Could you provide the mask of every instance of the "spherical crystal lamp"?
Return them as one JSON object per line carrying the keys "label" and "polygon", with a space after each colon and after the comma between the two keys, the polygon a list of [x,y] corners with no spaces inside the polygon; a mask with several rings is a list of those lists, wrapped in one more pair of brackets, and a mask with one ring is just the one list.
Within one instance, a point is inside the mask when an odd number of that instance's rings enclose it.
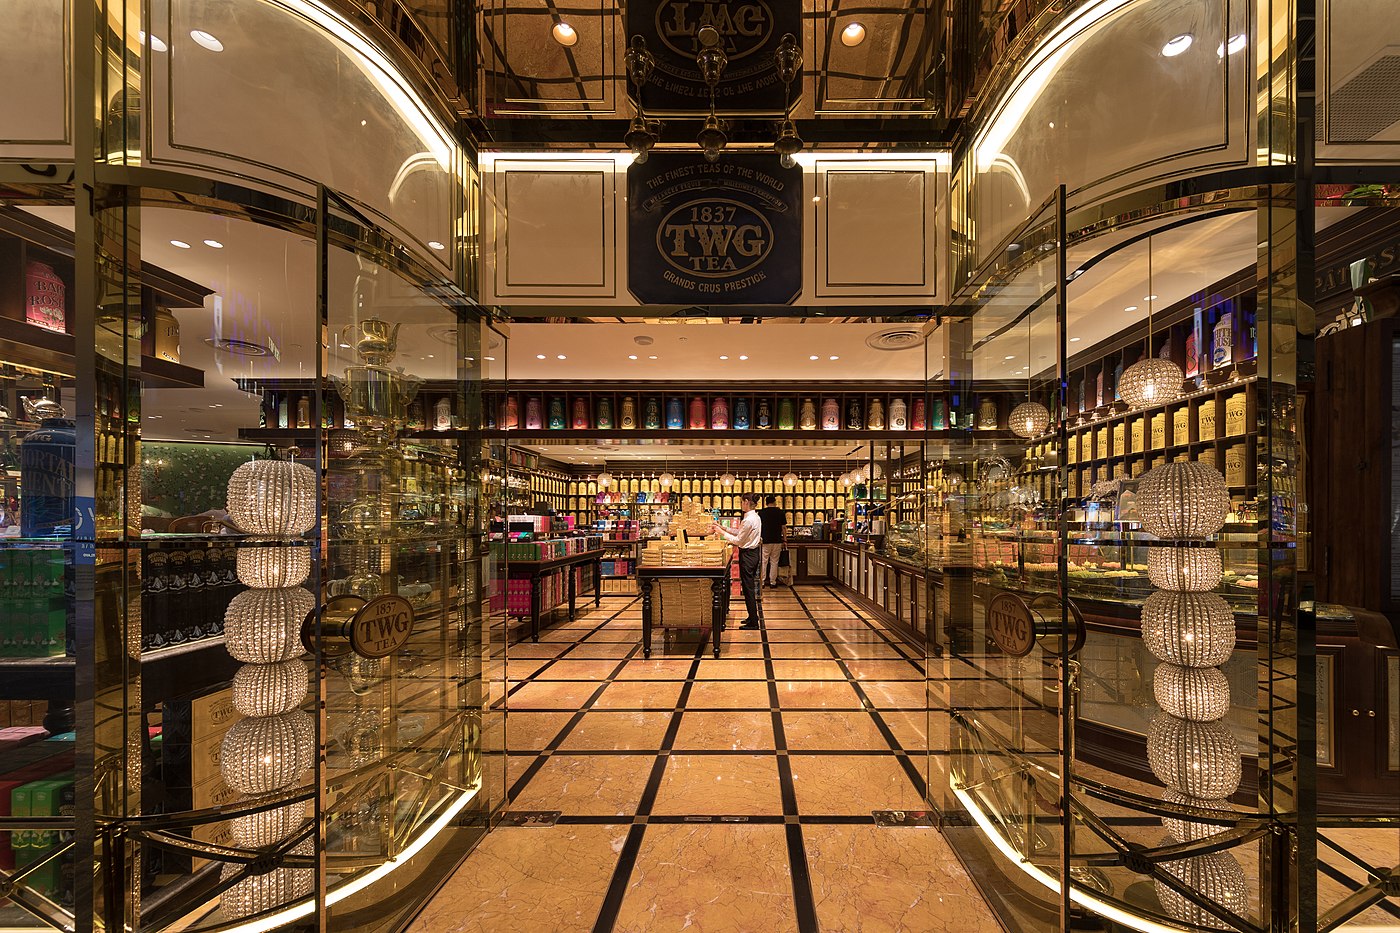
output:
{"label": "spherical crystal lamp", "polygon": [[254,460],[239,466],[230,478],[227,489],[227,508],[230,518],[245,534],[285,537],[301,535],[314,526],[316,518],[316,479],[312,469],[289,460]]}
{"label": "spherical crystal lamp", "polygon": [[1163,826],[1170,835],[1185,842],[1194,842],[1217,834],[1234,825],[1237,817],[1227,801],[1192,797],[1168,788],[1161,797],[1165,803],[1175,806],[1188,807],[1198,810],[1212,811],[1220,814],[1220,822],[1210,822],[1178,816],[1161,818]]}
{"label": "spherical crystal lamp", "polygon": [[234,674],[231,691],[233,705],[240,712],[249,717],[265,717],[287,713],[299,707],[306,698],[309,682],[307,666],[299,658],[270,664],[247,663]]}
{"label": "spherical crystal lamp", "polygon": [[221,771],[226,783],[235,790],[245,794],[264,794],[283,789],[293,783],[311,765],[314,753],[314,725],[308,713],[299,710],[276,716],[244,718],[231,726],[223,739],[221,749]]}
{"label": "spherical crystal lamp", "polygon": [[663,472],[658,478],[659,483],[662,488],[671,488],[675,481],[675,476],[668,472]]}
{"label": "spherical crystal lamp", "polygon": [[1189,667],[1214,667],[1225,663],[1230,657],[1236,641],[1234,616],[1224,599],[1212,593],[1154,591],[1145,600],[1141,615],[1142,635],[1145,647],[1157,659]]}
{"label": "spherical crystal lamp", "polygon": [[783,484],[789,488],[794,487],[799,483],[799,477],[793,472],[787,472],[782,477]]}
{"label": "spherical crystal lamp", "polygon": [[1162,710],[1174,716],[1195,722],[1214,722],[1223,718],[1230,710],[1230,685],[1224,674],[1216,667],[1195,668],[1164,662],[1155,669],[1153,680],[1155,699]]}
{"label": "spherical crystal lamp", "polygon": [[1011,430],[1018,436],[1025,438],[1037,437],[1046,433],[1050,420],[1049,410],[1039,402],[1028,401],[1018,405],[1012,409],[1009,419]]}
{"label": "spherical crystal lamp", "polygon": [[1200,547],[1154,547],[1149,549],[1148,560],[1148,575],[1152,584],[1159,589],[1181,592],[1203,592],[1211,590],[1219,585],[1223,576],[1223,566],[1219,553],[1212,548]]}
{"label": "spherical crystal lamp", "polygon": [[247,586],[263,589],[297,587],[306,580],[310,572],[310,548],[301,546],[281,547],[265,546],[261,547],[239,547],[236,559],[236,571],[239,581]]}
{"label": "spherical crystal lamp", "polygon": [[737,480],[735,475],[728,472],[726,472],[720,475],[719,480],[721,487],[726,488],[732,488],[735,484]]}
{"label": "spherical crystal lamp", "polygon": [[1171,360],[1157,357],[1148,357],[1130,366],[1122,372],[1118,386],[1121,397],[1133,410],[1171,402],[1181,397],[1184,374],[1180,367]]}
{"label": "spherical crystal lamp", "polygon": [[[220,904],[224,913],[231,918],[249,918],[270,912],[311,894],[314,882],[314,869],[276,868],[266,873],[247,877],[229,887],[221,896]],[[226,863],[222,869],[223,878],[229,878],[244,866],[237,863]]]}
{"label": "spherical crystal lamp", "polygon": [[1212,465],[1192,462],[1172,462],[1152,469],[1142,477],[1138,486],[1137,503],[1143,529],[1156,536],[1166,538],[1201,538],[1218,532],[1223,526],[1230,507],[1229,493],[1223,477]]}
{"label": "spherical crystal lamp", "polygon": [[[306,818],[306,804],[295,803],[235,817],[230,821],[230,833],[237,845],[248,848],[261,848],[273,845],[289,837],[302,826]],[[255,801],[243,801],[250,804]]]}
{"label": "spherical crystal lamp", "polygon": [[1229,729],[1221,722],[1197,723],[1164,713],[1158,713],[1149,724],[1147,739],[1147,756],[1149,765],[1158,779],[1174,790],[1198,798],[1225,799],[1238,789],[1242,776],[1240,752],[1237,743]]}
{"label": "spherical crystal lamp", "polygon": [[[1155,882],[1158,899],[1167,915],[1192,928],[1221,929],[1226,926],[1225,922],[1199,904],[1197,898],[1204,898],[1239,915],[1247,915],[1249,904],[1248,881],[1244,870],[1238,860],[1229,852],[1217,852],[1164,863],[1161,867],[1180,881],[1194,896],[1189,898],[1159,880]],[[1175,844],[1176,840],[1170,837],[1163,845]]]}
{"label": "spherical crystal lamp", "polygon": [[299,633],[302,622],[315,607],[315,600],[310,592],[300,586],[270,589],[250,589],[236,595],[226,609],[224,632],[226,649],[231,656],[245,663],[263,665],[287,661],[303,653]]}

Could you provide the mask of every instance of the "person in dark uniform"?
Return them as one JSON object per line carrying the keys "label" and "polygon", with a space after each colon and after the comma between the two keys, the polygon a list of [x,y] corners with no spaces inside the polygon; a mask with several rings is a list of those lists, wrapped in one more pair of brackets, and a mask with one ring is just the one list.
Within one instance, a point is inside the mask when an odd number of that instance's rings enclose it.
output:
{"label": "person in dark uniform", "polygon": [[780,556],[785,544],[787,533],[786,512],[777,506],[776,495],[767,495],[764,501],[765,507],[757,511],[761,521],[762,547],[762,560],[760,576],[760,583],[772,587],[778,586]]}

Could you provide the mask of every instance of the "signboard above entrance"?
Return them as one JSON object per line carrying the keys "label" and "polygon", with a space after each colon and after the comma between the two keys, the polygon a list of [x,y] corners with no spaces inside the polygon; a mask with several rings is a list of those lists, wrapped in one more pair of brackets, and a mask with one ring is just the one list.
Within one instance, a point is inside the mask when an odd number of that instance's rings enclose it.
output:
{"label": "signboard above entrance", "polygon": [[785,34],[801,37],[801,5],[793,0],[636,0],[627,4],[627,37],[641,37],[655,58],[655,69],[643,92],[643,107],[648,114],[663,115],[671,113],[705,111],[709,109],[709,92],[695,59],[700,47],[696,37],[701,26],[714,26],[728,61],[715,92],[715,107],[724,113],[782,110],[785,106],[784,89],[774,64],[774,54]]}
{"label": "signboard above entrance", "polygon": [[645,304],[789,304],[800,294],[802,278],[802,169],[783,169],[774,154],[726,154],[711,163],[698,153],[655,153],[642,165],[633,164],[628,171],[629,288],[638,301]]}

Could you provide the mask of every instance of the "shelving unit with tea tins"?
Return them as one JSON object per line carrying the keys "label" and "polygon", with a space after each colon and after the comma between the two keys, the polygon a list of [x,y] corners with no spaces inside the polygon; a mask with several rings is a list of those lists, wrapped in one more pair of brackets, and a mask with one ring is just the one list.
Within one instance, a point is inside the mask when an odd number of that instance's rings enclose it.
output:
{"label": "shelving unit with tea tins", "polygon": [[[1088,497],[1096,483],[1135,478],[1169,461],[1192,461],[1210,464],[1221,472],[1238,509],[1251,499],[1256,485],[1254,450],[1248,439],[1256,422],[1256,380],[1253,374],[1197,389],[1169,403],[1133,411],[1119,411],[1076,418],[1069,431],[1065,460],[1068,470],[1068,499]],[[1059,456],[1053,435],[1031,440],[1022,467],[1023,479],[1036,487],[1042,499],[1054,498],[1053,482]]]}
{"label": "shelving unit with tea tins", "polygon": [[921,381],[877,383],[834,383],[816,386],[758,382],[705,384],[682,390],[669,383],[599,383],[582,392],[575,382],[535,382],[486,387],[483,403],[488,436],[656,437],[683,432],[755,437],[788,437],[793,434],[879,436],[895,438],[915,432],[970,429],[1004,432],[1008,413],[1019,399],[1013,386],[986,388],[968,406],[951,392],[932,391]]}

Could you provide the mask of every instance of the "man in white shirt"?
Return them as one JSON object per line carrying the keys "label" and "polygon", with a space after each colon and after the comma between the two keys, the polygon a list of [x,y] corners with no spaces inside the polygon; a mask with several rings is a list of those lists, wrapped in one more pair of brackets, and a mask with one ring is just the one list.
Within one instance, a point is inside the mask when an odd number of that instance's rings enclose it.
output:
{"label": "man in white shirt", "polygon": [[761,610],[759,602],[759,575],[761,564],[762,522],[756,509],[758,497],[752,493],[746,493],[741,496],[741,503],[744,513],[740,528],[737,532],[730,532],[715,523],[714,529],[739,550],[740,581],[746,604],[747,617],[740,626],[746,629],[759,629],[761,621]]}

